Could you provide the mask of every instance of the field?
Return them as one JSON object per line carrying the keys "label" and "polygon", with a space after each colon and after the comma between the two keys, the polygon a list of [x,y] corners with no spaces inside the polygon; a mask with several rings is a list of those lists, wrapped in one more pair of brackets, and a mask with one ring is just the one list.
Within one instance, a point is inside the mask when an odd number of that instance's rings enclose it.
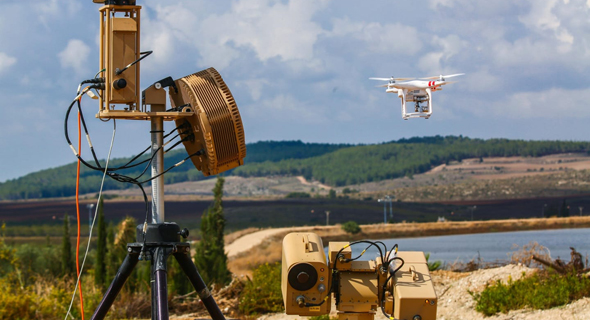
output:
{"label": "field", "polygon": [[[330,211],[329,224],[334,224],[355,221],[360,224],[367,224],[384,222],[383,205],[372,198],[368,200],[344,199],[311,198],[305,199],[245,200],[225,200],[224,204],[227,223],[226,231],[230,232],[253,227],[259,228],[326,225],[325,211]],[[559,208],[565,199],[572,215],[579,215],[579,207],[590,208],[590,195],[562,198],[541,198],[498,200],[452,201],[440,203],[406,202],[393,202],[393,220],[389,215],[389,208],[387,208],[387,219],[394,222],[434,222],[441,216],[450,221],[471,220],[471,207],[476,206],[473,215],[473,220],[481,220],[540,217],[544,214],[549,215],[549,208]],[[75,216],[75,204],[71,199],[50,201],[0,202],[0,221],[6,222],[8,226],[21,226],[23,231],[17,234],[6,234],[10,236],[59,236],[61,231],[61,220],[64,214]],[[196,201],[166,201],[166,220],[175,222],[196,231],[202,214],[210,204],[210,199]],[[145,218],[144,203],[114,199],[105,201],[105,216],[108,221],[116,222],[127,216],[131,216],[142,222]],[[88,213],[85,200],[82,205],[81,220],[83,227],[87,233]]]}

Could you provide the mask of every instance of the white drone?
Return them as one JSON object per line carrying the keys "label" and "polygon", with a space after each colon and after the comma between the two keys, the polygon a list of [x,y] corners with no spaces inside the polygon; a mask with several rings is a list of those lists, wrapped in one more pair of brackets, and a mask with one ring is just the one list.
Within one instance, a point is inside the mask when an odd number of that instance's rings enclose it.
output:
{"label": "white drone", "polygon": [[[402,116],[404,120],[421,117],[428,119],[432,113],[432,92],[442,90],[442,85],[453,83],[456,81],[447,81],[444,79],[464,75],[463,73],[459,74],[456,74],[444,76],[442,75],[433,77],[423,78],[416,80],[413,78],[370,78],[371,80],[388,81],[388,84],[379,86],[377,87],[386,87],[386,93],[396,93],[402,99]],[[414,102],[415,104],[414,112],[407,112],[406,106],[406,102]]]}

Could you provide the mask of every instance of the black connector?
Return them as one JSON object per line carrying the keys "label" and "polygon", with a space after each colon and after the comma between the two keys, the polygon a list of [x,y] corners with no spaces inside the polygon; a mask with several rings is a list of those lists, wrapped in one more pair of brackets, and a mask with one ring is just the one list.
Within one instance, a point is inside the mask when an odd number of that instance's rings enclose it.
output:
{"label": "black connector", "polygon": [[85,84],[89,83],[98,84],[103,83],[105,82],[105,78],[101,77],[97,78],[94,78],[82,81],[81,84]]}
{"label": "black connector", "polygon": [[94,84],[88,87],[91,89],[105,90],[105,84],[104,82],[102,83]]}

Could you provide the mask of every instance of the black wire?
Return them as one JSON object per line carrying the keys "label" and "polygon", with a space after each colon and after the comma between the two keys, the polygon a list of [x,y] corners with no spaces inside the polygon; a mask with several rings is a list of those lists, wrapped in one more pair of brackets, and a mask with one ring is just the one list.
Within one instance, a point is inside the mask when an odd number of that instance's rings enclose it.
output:
{"label": "black wire", "polygon": [[[405,262],[401,257],[393,257],[388,263],[393,260],[399,260],[403,263],[394,270],[390,272],[389,271],[389,275],[383,285],[382,289],[383,295],[381,298],[381,310],[384,316],[385,316],[390,319],[393,319],[393,312],[392,315],[387,315],[387,314],[384,309],[385,301],[385,294],[387,287],[387,285],[392,278],[395,274],[398,271],[404,266]],[[396,243],[396,245],[394,247],[398,245]]]}
{"label": "black wire", "polygon": [[[338,271],[337,267],[337,263],[341,254],[343,250],[356,244],[363,243],[368,243],[369,245],[367,249],[372,246],[375,246],[379,251],[382,262],[384,257],[380,246],[377,244],[379,243],[385,246],[382,241],[377,241],[361,240],[350,243],[346,246],[339,250],[336,255],[336,259],[332,268],[332,277],[334,278]],[[335,283],[336,283],[333,278],[330,288],[327,294],[328,297],[334,291]],[[315,306],[320,306],[326,301],[325,298],[322,302],[318,304],[306,303],[305,305],[306,307]],[[361,255],[353,259],[347,259],[347,262],[353,261],[359,258],[364,254],[362,252]]]}
{"label": "black wire", "polygon": [[119,75],[125,71],[130,67],[134,65],[142,60],[148,56],[152,54],[153,51],[146,51],[144,52],[140,52],[141,57],[136,60],[122,69],[116,71],[116,75]]}
{"label": "black wire", "polygon": [[[113,179],[120,182],[133,184],[139,187],[142,192],[144,199],[146,215],[146,223],[149,215],[149,203],[146,192],[142,185],[144,183],[152,180],[166,173],[178,165],[175,165],[169,168],[160,174],[147,180],[140,182],[138,180],[145,172],[152,162],[155,155],[161,150],[163,146],[160,146],[152,156],[149,161],[149,163],[141,174],[136,178],[131,177],[116,173],[114,171],[131,168],[146,162],[144,161],[131,165],[131,163],[137,159],[152,147],[147,148],[124,165],[120,167],[108,168],[103,168],[98,160],[92,144],[89,144],[96,166],[91,165],[80,156],[79,150],[77,151],[73,148],[71,140],[69,136],[68,124],[69,116],[76,101],[85,133],[89,140],[89,135],[88,131],[81,107],[81,98],[85,93],[94,88],[94,86],[89,86],[71,103],[67,109],[64,121],[64,134],[67,142],[74,152],[76,157],[88,168],[104,173]],[[191,135],[188,135],[180,141],[176,143],[165,152],[168,152],[187,139],[191,139]],[[165,139],[176,131],[186,126],[186,123],[181,124],[183,125],[178,126],[172,131],[164,136]],[[202,149],[196,153],[185,158],[182,162],[195,155],[200,155],[204,153]],[[179,133],[169,141],[176,139],[180,134]]]}
{"label": "black wire", "polygon": [[140,182],[138,182],[142,184],[148,182],[157,178],[163,175],[177,166],[181,163],[189,159],[194,156],[197,156],[202,155],[205,153],[204,150],[200,150],[196,152],[183,159],[182,161],[177,164],[170,167],[164,171],[157,175],[146,180]]}
{"label": "black wire", "polygon": [[399,248],[398,247],[398,245],[397,242],[387,254],[386,256],[387,264],[389,264],[390,260],[389,258],[391,254],[394,250],[395,249]]}
{"label": "black wire", "polygon": [[[89,137],[89,135],[84,116],[83,117],[83,113],[81,109],[81,98],[76,100],[77,102],[78,111],[80,116],[81,120],[86,136]],[[95,162],[98,167],[102,167],[101,166],[95,152],[92,144],[91,143],[89,147],[90,149]]]}

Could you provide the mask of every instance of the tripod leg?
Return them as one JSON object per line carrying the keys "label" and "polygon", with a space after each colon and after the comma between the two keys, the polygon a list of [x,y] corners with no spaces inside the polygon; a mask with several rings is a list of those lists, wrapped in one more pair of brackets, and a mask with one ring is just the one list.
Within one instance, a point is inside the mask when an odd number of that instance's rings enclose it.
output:
{"label": "tripod leg", "polygon": [[139,255],[139,248],[127,247],[131,250],[125,258],[113,280],[102,299],[91,319],[94,320],[100,320],[104,319],[106,315],[124,284],[137,264]]}
{"label": "tripod leg", "polygon": [[213,297],[199,274],[197,269],[193,262],[190,258],[188,254],[184,252],[173,253],[175,258],[176,258],[182,269],[189,279],[204,304],[210,315],[213,320],[225,320],[225,318],[215,301]]}
{"label": "tripod leg", "polygon": [[157,310],[158,310],[157,306],[156,291],[157,293],[156,286],[155,273],[156,269],[156,265],[154,260],[152,260],[151,267],[150,277],[151,295],[151,311],[152,315],[151,320],[156,320],[157,318]]}
{"label": "tripod leg", "polygon": [[[154,264],[152,274],[152,279],[154,279],[152,287],[152,303],[155,303],[156,309],[155,311],[157,320],[168,320],[169,318],[167,286],[167,275],[166,264],[170,249],[160,247],[156,247],[154,254]],[[153,312],[154,304],[152,306],[152,314],[155,312]]]}

